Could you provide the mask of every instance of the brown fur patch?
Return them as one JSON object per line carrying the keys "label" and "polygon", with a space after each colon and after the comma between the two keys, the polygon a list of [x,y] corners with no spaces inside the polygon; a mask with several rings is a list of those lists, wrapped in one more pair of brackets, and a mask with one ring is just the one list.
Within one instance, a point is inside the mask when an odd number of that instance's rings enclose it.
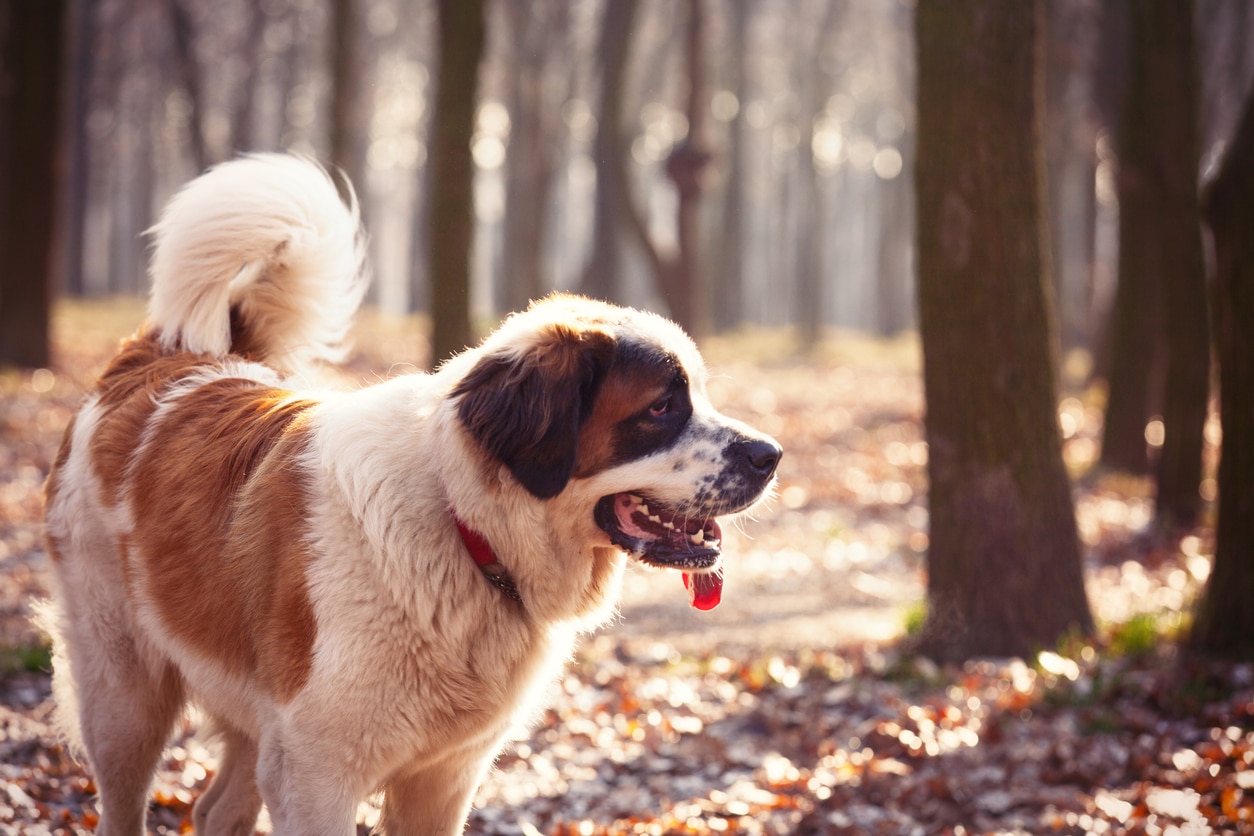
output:
{"label": "brown fur patch", "polygon": [[92,468],[102,487],[102,501],[107,507],[118,504],[127,465],[144,429],[156,408],[155,398],[171,384],[207,362],[203,356],[184,352],[164,353],[154,333],[143,332],[125,341],[97,383],[96,387],[101,412],[98,425],[92,439]]}
{"label": "brown fur patch", "polygon": [[666,381],[643,369],[616,365],[605,378],[598,393],[590,415],[580,431],[574,476],[584,478],[613,466],[617,462],[616,430],[623,421],[645,409],[666,390]]}
{"label": "brown fur patch", "polygon": [[305,538],[307,495],[299,458],[310,441],[304,414],[313,403],[243,379],[219,379],[186,393],[165,410],[138,460],[135,448],[155,413],[154,396],[205,359],[195,355],[175,354],[142,361],[143,345],[128,346],[101,379],[102,405],[106,410],[92,444],[94,470],[102,481],[107,505],[121,501],[123,488],[134,520],[134,533],[123,549],[123,572],[147,579],[141,590],[128,583],[132,593],[151,599],[171,635],[232,672],[256,676],[279,701],[289,700],[308,678],[316,627],[304,577],[311,555]]}
{"label": "brown fur patch", "polygon": [[489,455],[506,464],[521,484],[538,497],[551,498],[563,489],[575,466],[577,440],[582,423],[592,408],[603,373],[613,360],[615,339],[603,330],[553,323],[543,328],[527,351],[487,355],[453,388],[452,397],[459,399],[458,413],[463,424]]}

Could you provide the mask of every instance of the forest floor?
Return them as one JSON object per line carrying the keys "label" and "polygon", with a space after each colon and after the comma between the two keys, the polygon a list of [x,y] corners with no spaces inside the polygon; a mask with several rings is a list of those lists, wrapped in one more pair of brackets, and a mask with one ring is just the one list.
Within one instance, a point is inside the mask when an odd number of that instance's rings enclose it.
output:
{"label": "forest floor", "polygon": [[[1089,595],[1101,632],[1025,659],[991,659],[943,667],[903,652],[898,643],[921,619],[927,542],[926,463],[917,345],[907,340],[884,344],[842,336],[803,356],[781,334],[755,333],[711,341],[706,350],[715,405],[779,438],[785,449],[778,496],[770,507],[726,533],[727,586],[721,606],[708,614],[691,610],[677,577],[657,571],[629,570],[620,620],[585,641],[534,727],[523,731],[480,789],[468,831],[477,834],[693,834],[1254,833],[1254,667],[1187,661],[1171,639],[1187,627],[1187,609],[1209,572],[1212,543],[1206,527],[1167,540],[1147,534],[1152,504],[1143,480],[1084,475],[1075,492]],[[63,306],[56,317],[54,368],[35,372],[0,371],[0,833],[88,833],[98,821],[91,778],[62,745],[52,727],[46,644],[28,623],[31,602],[48,594],[47,560],[40,541],[40,489],[63,429],[85,387],[141,313],[134,302]],[[193,713],[167,751],[153,791],[149,822],[154,832],[187,832],[191,804],[216,769],[213,743],[198,736]],[[348,380],[369,381],[396,371],[394,359],[422,362],[425,346],[413,323],[373,316],[363,325]],[[1068,465],[1086,475],[1097,451],[1101,412],[1081,396],[1060,405]],[[363,832],[377,819],[377,807],[364,802],[359,813]]]}

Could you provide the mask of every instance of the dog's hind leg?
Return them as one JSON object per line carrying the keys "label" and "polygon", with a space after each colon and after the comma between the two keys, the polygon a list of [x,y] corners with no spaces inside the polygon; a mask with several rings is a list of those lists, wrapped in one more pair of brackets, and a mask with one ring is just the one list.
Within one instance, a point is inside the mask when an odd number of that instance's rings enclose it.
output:
{"label": "dog's hind leg", "polygon": [[[153,774],[172,727],[183,708],[183,684],[177,672],[170,666],[154,674],[138,663],[132,648],[120,648],[114,644],[95,660],[75,659],[75,671],[81,715],[82,740],[100,793],[101,817],[97,833],[101,836],[137,836],[144,833],[149,790]],[[137,664],[118,665],[103,655],[130,656]]]}
{"label": "dog's hind leg", "polygon": [[232,729],[223,734],[224,752],[220,768],[209,789],[195,804],[193,818],[195,833],[210,836],[250,836],[254,833],[262,802],[256,782],[257,747],[251,739]]}
{"label": "dog's hind leg", "polygon": [[184,705],[184,683],[172,664],[155,654],[145,656],[136,642],[134,626],[130,621],[120,579],[105,574],[116,569],[95,553],[56,548],[58,576],[58,604],[44,607],[40,619],[54,639],[54,687],[58,700],[58,720],[77,751],[85,753],[99,791],[102,816],[97,833],[101,836],[136,836],[144,833],[149,787],[161,752]]}

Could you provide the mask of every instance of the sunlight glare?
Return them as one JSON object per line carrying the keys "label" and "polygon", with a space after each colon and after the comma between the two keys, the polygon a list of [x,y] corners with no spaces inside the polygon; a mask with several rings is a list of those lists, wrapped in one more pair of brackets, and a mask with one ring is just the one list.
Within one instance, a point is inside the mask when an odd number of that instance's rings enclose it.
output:
{"label": "sunlight glare", "polygon": [[726,123],[732,121],[740,111],[740,103],[735,93],[729,90],[718,90],[711,99],[711,113],[717,121]]}
{"label": "sunlight glare", "polygon": [[1204,501],[1209,502],[1214,502],[1218,496],[1218,488],[1217,479],[1210,477],[1203,479],[1199,486],[1199,494]]}
{"label": "sunlight glare", "polygon": [[506,155],[506,149],[504,144],[498,136],[485,134],[477,134],[472,141],[472,154],[478,168],[485,170],[493,170],[498,168],[504,163]]}
{"label": "sunlight glare", "polygon": [[878,150],[873,157],[872,166],[877,176],[884,180],[892,180],[902,173],[904,163],[900,151],[893,147],[885,147]]}
{"label": "sunlight glare", "polygon": [[40,394],[45,394],[51,391],[56,383],[56,374],[45,368],[39,368],[34,371],[31,376],[31,386],[34,392]]}
{"label": "sunlight glare", "polygon": [[867,136],[859,136],[851,142],[848,151],[848,158],[851,165],[858,171],[867,171],[871,170],[878,149],[874,141]]}
{"label": "sunlight glare", "polygon": [[842,160],[842,153],[844,146],[844,141],[838,125],[829,119],[822,119],[816,124],[811,143],[811,150],[815,159],[816,166],[825,173],[830,173],[837,170]]}
{"label": "sunlight glare", "polygon": [[499,102],[489,100],[483,103],[478,110],[476,127],[478,131],[500,137],[508,135],[510,128],[510,116],[507,108]]}

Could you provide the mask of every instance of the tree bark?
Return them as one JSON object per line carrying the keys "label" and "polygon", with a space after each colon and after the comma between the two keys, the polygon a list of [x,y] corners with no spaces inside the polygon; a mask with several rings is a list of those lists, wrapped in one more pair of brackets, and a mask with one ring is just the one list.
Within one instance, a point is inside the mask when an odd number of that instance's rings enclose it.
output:
{"label": "tree bark", "polygon": [[432,361],[434,365],[466,347],[472,340],[469,308],[470,254],[474,232],[473,180],[475,171],[470,145],[476,112],[479,67],[485,39],[483,0],[439,0],[438,11],[440,53],[430,161],[431,188],[429,261],[430,265],[432,334]]}
{"label": "tree bark", "polygon": [[602,60],[597,132],[594,142],[594,161],[597,174],[592,252],[580,286],[585,294],[610,301],[620,301],[619,263],[620,259],[619,231],[624,212],[630,212],[624,159],[625,149],[621,126],[624,77],[631,29],[637,6],[637,0],[607,0],[603,13],[599,52]]}
{"label": "tree bark", "polygon": [[730,56],[724,71],[728,78],[728,86],[738,99],[736,112],[729,125],[726,156],[727,168],[724,186],[724,202],[721,223],[721,242],[712,254],[717,262],[716,272],[717,280],[712,297],[713,327],[721,331],[738,326],[744,318],[743,304],[744,294],[747,222],[745,217],[747,210],[745,175],[748,166],[746,104],[750,100],[745,65],[745,52],[748,41],[749,18],[757,4],[747,0],[729,5],[728,14],[732,17]]}
{"label": "tree bark", "polygon": [[[332,4],[331,53],[331,71],[330,160],[345,176],[349,183],[361,189],[365,183],[364,172],[357,142],[359,134],[357,127],[362,118],[358,102],[365,91],[361,83],[361,58],[359,54],[358,15],[353,0],[335,0]],[[346,196],[347,184],[342,183],[338,186]]]}
{"label": "tree bark", "polygon": [[705,177],[713,157],[708,145],[706,124],[709,104],[705,67],[705,0],[689,0],[685,48],[685,55],[689,87],[685,110],[688,123],[688,134],[671,153],[666,162],[666,171],[678,194],[676,214],[677,248],[673,262],[657,272],[657,278],[673,318],[692,335],[702,335],[710,329],[710,319],[705,301],[705,285],[700,256],[700,209]]}
{"label": "tree bark", "polygon": [[803,40],[798,46],[798,97],[800,101],[799,140],[797,147],[796,208],[796,290],[794,320],[797,324],[800,347],[805,351],[813,350],[821,339],[824,321],[825,286],[823,241],[828,231],[826,206],[814,155],[813,144],[815,120],[821,111],[829,91],[826,74],[816,70],[827,47],[830,34],[841,20],[842,4],[832,3],[814,20],[808,19],[802,6],[798,11]]}
{"label": "tree bark", "polygon": [[510,114],[509,151],[505,160],[504,268],[501,278],[501,298],[506,310],[519,310],[544,293],[544,262],[555,174],[558,166],[558,133],[561,103],[571,95],[571,78],[561,79],[567,51],[562,46],[569,33],[567,0],[557,0],[543,3],[504,3],[502,10],[509,25],[513,70],[507,92]]}
{"label": "tree bark", "polygon": [[0,77],[8,83],[0,83],[0,179],[0,365],[45,367],[50,361],[49,330],[54,239],[59,181],[56,159],[61,134],[59,127],[67,3],[63,0],[17,1],[0,4]]}
{"label": "tree bark", "polygon": [[1042,8],[1031,0],[924,1],[917,8],[918,88],[918,139],[916,163],[919,229],[919,303],[927,410],[930,487],[929,613],[919,649],[941,660],[958,660],[980,655],[1025,655],[1053,646],[1068,631],[1091,632],[1093,623],[1084,590],[1078,540],[1057,422],[1052,297],[1042,217],[1042,159],[1039,136],[1038,33]]}
{"label": "tree bark", "polygon": [[[1190,153],[1169,135],[1196,131],[1196,107],[1181,113],[1183,90],[1194,76],[1186,59],[1170,54],[1171,48],[1190,50],[1192,34],[1188,5],[1172,0],[1140,0],[1111,6],[1106,13],[1125,16],[1128,27],[1127,75],[1116,133],[1118,163],[1119,243],[1118,283],[1111,323],[1111,363],[1108,379],[1108,401],[1103,434],[1101,466],[1136,474],[1150,474],[1154,465],[1144,436],[1148,421],[1163,411],[1169,355],[1164,335],[1173,316],[1191,317],[1197,306],[1187,303],[1185,312],[1173,311],[1167,293],[1172,270],[1181,270],[1192,277],[1180,281],[1198,282],[1197,266],[1184,264],[1201,258],[1197,243],[1188,246],[1195,254],[1182,256],[1181,234],[1199,235],[1196,222],[1186,220],[1183,192],[1196,189],[1196,150],[1186,187],[1179,183],[1185,163],[1167,159],[1173,153]],[[1185,362],[1191,369],[1196,363],[1192,349]],[[1184,27],[1178,32],[1165,31],[1174,26]]]}
{"label": "tree bark", "polygon": [[1196,526],[1201,508],[1200,492],[1204,427],[1209,408],[1210,342],[1197,179],[1199,160],[1199,79],[1194,47],[1193,5],[1175,0],[1143,0],[1134,6],[1132,53],[1144,62],[1132,68],[1151,93],[1146,103],[1154,148],[1152,177],[1156,230],[1143,244],[1154,255],[1164,288],[1166,339],[1163,414],[1165,433],[1158,459],[1156,522],[1161,529]]}
{"label": "tree bark", "polygon": [[95,62],[93,46],[98,14],[95,3],[84,0],[74,0],[70,6],[70,74],[67,93],[68,105],[66,109],[67,123],[63,132],[66,139],[66,178],[65,205],[61,214],[63,230],[59,267],[53,272],[61,277],[59,292],[76,297],[84,295],[86,289],[84,279],[84,241],[90,176],[87,122],[91,99],[89,93]]}
{"label": "tree bark", "polygon": [[195,27],[188,9],[184,4],[185,0],[168,0],[178,75],[189,99],[188,131],[194,165],[197,172],[204,171],[213,161],[205,139],[204,120],[204,84],[195,48]]}
{"label": "tree bark", "polygon": [[1237,132],[1220,169],[1204,196],[1204,215],[1214,243],[1215,269],[1213,290],[1216,355],[1219,367],[1220,408],[1223,436],[1218,478],[1219,488],[1215,556],[1210,580],[1199,604],[1190,641],[1193,648],[1204,653],[1254,661],[1254,480],[1254,345],[1254,207],[1254,95],[1247,97]]}

